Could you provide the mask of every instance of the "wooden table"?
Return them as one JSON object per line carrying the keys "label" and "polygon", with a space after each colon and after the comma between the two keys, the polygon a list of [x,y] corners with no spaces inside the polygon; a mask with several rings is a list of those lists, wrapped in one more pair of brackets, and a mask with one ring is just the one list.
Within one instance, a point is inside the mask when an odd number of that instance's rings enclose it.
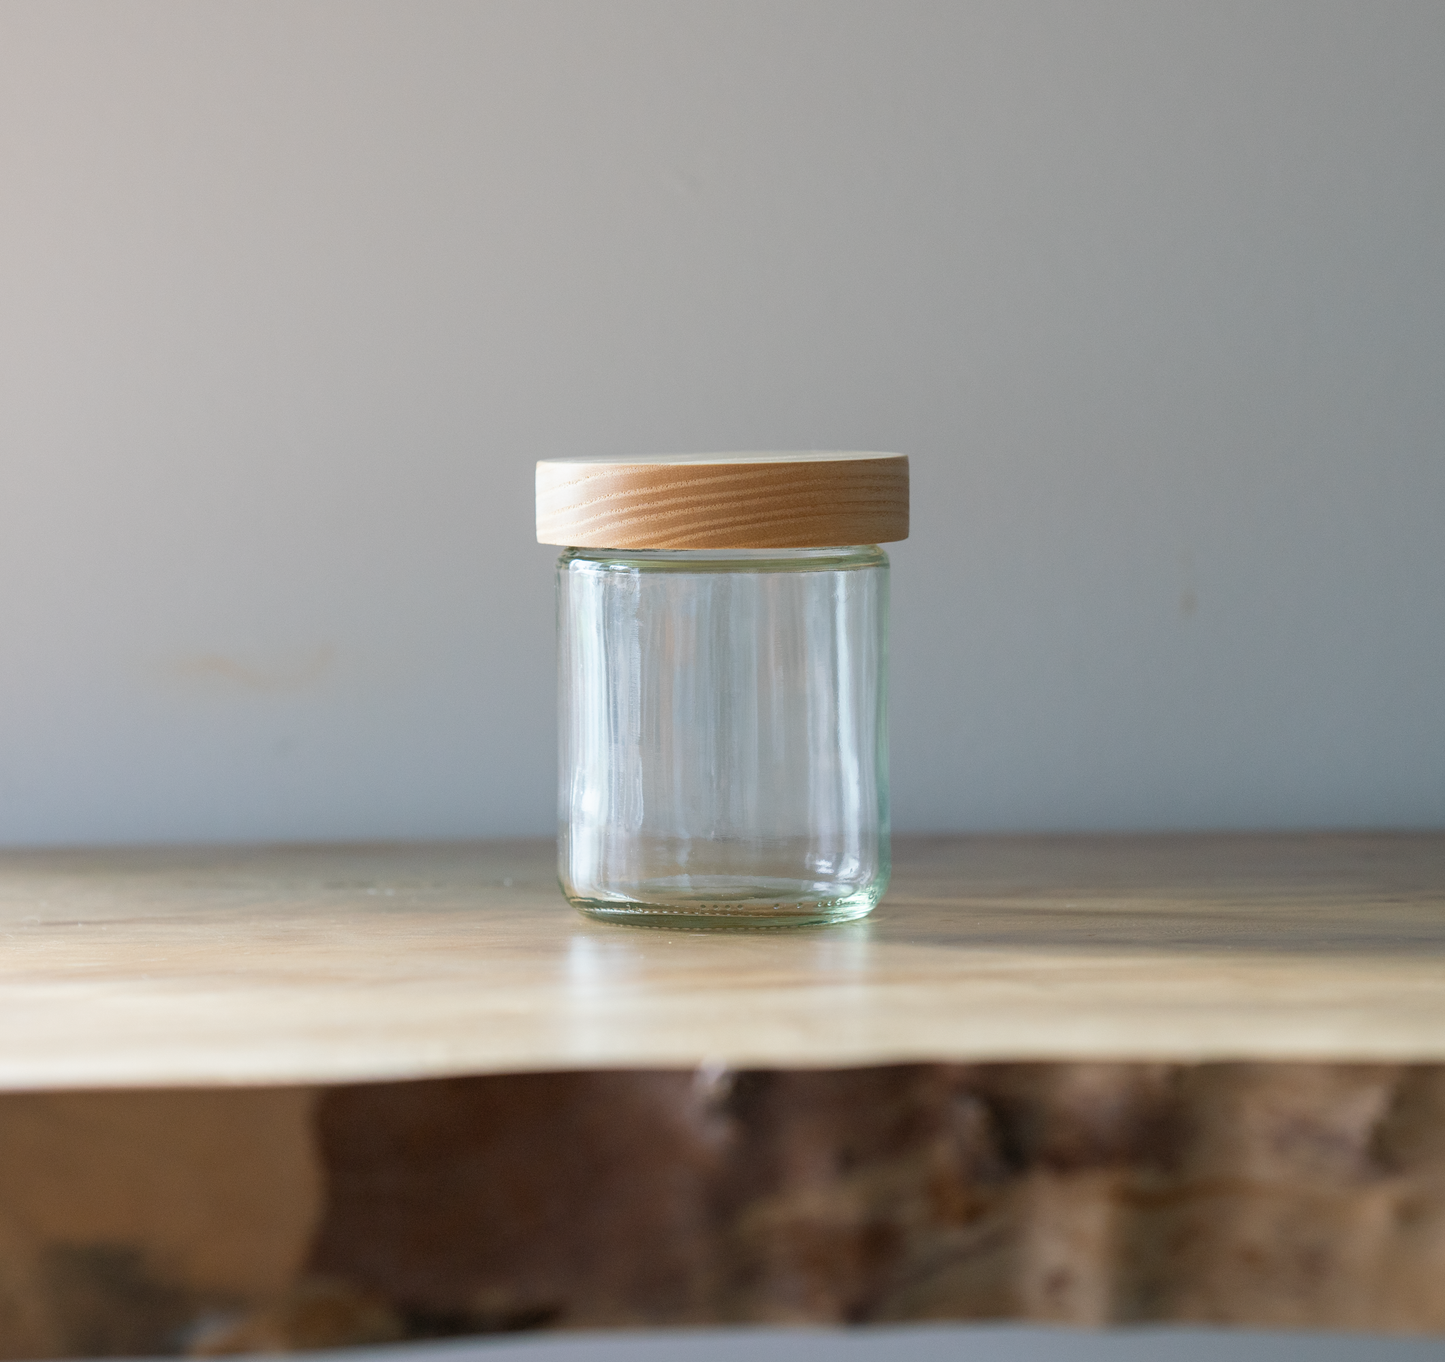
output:
{"label": "wooden table", "polygon": [[872,1320],[1003,1316],[1078,1322],[1160,1319],[1445,1331],[1445,834],[1345,836],[899,839],[893,888],[870,921],[823,929],[685,934],[590,923],[562,903],[543,843],[4,854],[0,863],[0,1357],[342,1343],[497,1328],[729,1320]]}

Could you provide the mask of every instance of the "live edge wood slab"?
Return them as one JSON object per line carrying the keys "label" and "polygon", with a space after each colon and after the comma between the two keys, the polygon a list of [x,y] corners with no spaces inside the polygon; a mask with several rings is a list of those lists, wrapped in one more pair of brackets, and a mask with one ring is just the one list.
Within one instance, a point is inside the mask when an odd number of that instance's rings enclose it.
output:
{"label": "live edge wood slab", "polygon": [[542,843],[206,851],[5,853],[0,860],[0,1353],[9,1358],[318,1346],[498,1329],[719,1321],[839,1321],[1007,1317],[1082,1323],[1152,1320],[1445,1332],[1445,834],[899,840],[893,889],[870,921],[831,928],[737,934],[655,932],[583,921],[560,900]]}

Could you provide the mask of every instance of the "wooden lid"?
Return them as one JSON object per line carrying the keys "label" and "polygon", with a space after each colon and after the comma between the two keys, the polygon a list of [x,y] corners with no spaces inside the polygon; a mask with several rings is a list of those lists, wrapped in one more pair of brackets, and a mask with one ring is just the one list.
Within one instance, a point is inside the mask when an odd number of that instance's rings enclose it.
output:
{"label": "wooden lid", "polygon": [[890,542],[907,538],[909,530],[909,470],[906,455],[863,452],[771,452],[575,458],[539,461],[536,470],[537,539],[542,543],[585,548],[630,549],[709,549],[819,547]]}

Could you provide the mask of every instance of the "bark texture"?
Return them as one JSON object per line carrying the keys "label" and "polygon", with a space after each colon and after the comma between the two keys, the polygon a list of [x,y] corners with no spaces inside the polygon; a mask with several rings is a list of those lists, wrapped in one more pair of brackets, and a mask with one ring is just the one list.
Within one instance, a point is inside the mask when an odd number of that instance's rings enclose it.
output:
{"label": "bark texture", "polygon": [[330,1191],[310,1266],[391,1299],[414,1330],[752,1321],[867,1321],[1006,1317],[1076,1324],[1171,1321],[1385,1330],[1445,1330],[1445,1069],[1428,1066],[1036,1064],[801,1072],[559,1074],[333,1089],[320,1102],[320,1132]]}
{"label": "bark texture", "polygon": [[499,1330],[718,1322],[832,1322],[1007,1318],[1079,1324],[1158,1321],[1445,1333],[1445,1066],[1267,1064],[932,1065],[817,1071],[584,1072],[301,1089],[0,1096],[0,1358],[180,1352],[207,1354],[326,1346]]}

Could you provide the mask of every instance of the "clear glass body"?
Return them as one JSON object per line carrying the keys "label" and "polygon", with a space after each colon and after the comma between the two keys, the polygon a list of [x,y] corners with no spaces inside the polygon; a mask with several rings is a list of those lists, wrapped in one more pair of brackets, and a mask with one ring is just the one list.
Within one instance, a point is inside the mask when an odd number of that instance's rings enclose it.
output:
{"label": "clear glass body", "polygon": [[886,886],[890,870],[886,708],[888,559],[880,548],[865,546],[835,549],[667,551],[568,550],[558,563],[559,683],[559,879],[568,900],[589,916],[661,926],[775,926],[848,920],[870,912]]}

